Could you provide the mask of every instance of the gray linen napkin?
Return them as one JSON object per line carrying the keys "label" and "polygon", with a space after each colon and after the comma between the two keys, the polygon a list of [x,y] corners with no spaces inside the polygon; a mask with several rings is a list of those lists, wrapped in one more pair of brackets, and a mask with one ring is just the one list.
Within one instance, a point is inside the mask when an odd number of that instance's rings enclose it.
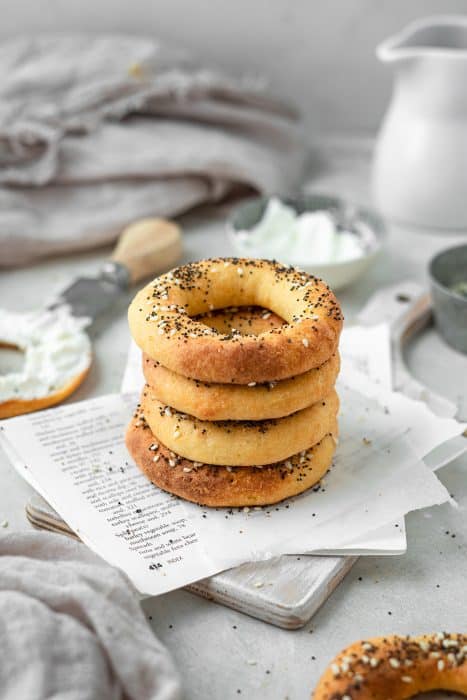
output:
{"label": "gray linen napkin", "polygon": [[134,218],[151,215],[174,216],[204,202],[215,202],[241,187],[266,192],[287,192],[294,188],[301,171],[303,152],[296,114],[291,108],[268,94],[260,80],[241,79],[198,66],[188,55],[150,39],[121,36],[69,36],[21,37],[0,42],[0,265],[20,264],[48,254],[88,248],[112,241],[123,226]]}
{"label": "gray linen napkin", "polygon": [[37,533],[19,533],[0,537],[0,646],[2,653],[0,668],[0,691],[2,700],[96,700],[176,700],[181,697],[178,678],[168,653],[152,633],[141,610],[136,594],[123,574],[101,560],[83,545],[55,534]]}

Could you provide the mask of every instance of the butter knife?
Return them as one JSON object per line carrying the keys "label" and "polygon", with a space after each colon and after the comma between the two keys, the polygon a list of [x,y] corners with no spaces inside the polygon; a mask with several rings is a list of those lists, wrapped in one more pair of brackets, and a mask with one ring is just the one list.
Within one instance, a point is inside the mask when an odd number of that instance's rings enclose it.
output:
{"label": "butter knife", "polygon": [[92,321],[112,306],[120,295],[132,285],[150,276],[154,276],[170,268],[180,257],[182,250],[182,239],[180,227],[172,221],[153,218],[138,221],[130,225],[123,231],[109,260],[104,263],[96,275],[77,277],[48,304],[47,309],[52,310],[67,304],[74,316],[88,318]]}

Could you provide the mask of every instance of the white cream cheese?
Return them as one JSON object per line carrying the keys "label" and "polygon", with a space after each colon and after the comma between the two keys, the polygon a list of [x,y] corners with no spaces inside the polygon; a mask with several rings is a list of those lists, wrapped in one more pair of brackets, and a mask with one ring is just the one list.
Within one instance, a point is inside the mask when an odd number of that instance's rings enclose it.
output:
{"label": "white cream cheese", "polygon": [[273,197],[269,200],[261,220],[253,227],[246,231],[237,231],[236,240],[246,256],[259,256],[276,257],[287,263],[301,265],[313,265],[344,262],[361,257],[365,252],[362,240],[356,232],[338,230],[335,221],[330,212],[323,210],[308,212],[298,215],[295,210],[278,199]]}
{"label": "white cream cheese", "polygon": [[75,319],[64,306],[55,310],[27,313],[21,313],[0,309],[0,343],[16,346],[24,352],[24,363],[21,370],[0,376],[0,403],[13,399],[26,400],[40,398],[53,394],[89,367],[91,360],[91,345],[84,328],[89,323],[87,319]]}

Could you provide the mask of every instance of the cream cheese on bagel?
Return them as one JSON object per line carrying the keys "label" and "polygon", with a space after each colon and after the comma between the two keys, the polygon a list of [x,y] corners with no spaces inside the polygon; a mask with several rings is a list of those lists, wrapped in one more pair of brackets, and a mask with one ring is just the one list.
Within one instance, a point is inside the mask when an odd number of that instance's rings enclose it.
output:
{"label": "cream cheese on bagel", "polygon": [[0,406],[10,401],[31,401],[48,397],[52,394],[60,391],[88,370],[91,362],[91,345],[84,328],[87,324],[87,320],[74,318],[64,306],[52,311],[24,313],[0,309],[0,346],[11,346],[24,352],[24,362],[21,370],[0,376]]}

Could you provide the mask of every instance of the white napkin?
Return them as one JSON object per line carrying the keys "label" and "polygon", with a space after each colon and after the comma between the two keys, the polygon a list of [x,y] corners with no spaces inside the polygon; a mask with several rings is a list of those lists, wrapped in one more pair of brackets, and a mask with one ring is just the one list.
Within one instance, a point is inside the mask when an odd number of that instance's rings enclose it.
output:
{"label": "white napkin", "polygon": [[0,666],[0,684],[2,700],[45,700],[53,697],[60,700],[176,700],[181,697],[179,681],[168,653],[152,633],[141,610],[136,594],[123,574],[106,564],[83,545],[60,535],[40,533],[17,534],[0,537],[0,640],[2,659]]}
{"label": "white napkin", "polygon": [[21,264],[43,255],[93,247],[112,241],[124,225],[135,218],[153,215],[173,216],[202,203],[217,200],[244,187],[266,192],[283,192],[294,187],[301,171],[304,149],[300,147],[297,117],[291,108],[267,94],[259,80],[238,79],[198,66],[186,55],[154,40],[125,36],[70,36],[21,37],[0,42],[0,265]]}

